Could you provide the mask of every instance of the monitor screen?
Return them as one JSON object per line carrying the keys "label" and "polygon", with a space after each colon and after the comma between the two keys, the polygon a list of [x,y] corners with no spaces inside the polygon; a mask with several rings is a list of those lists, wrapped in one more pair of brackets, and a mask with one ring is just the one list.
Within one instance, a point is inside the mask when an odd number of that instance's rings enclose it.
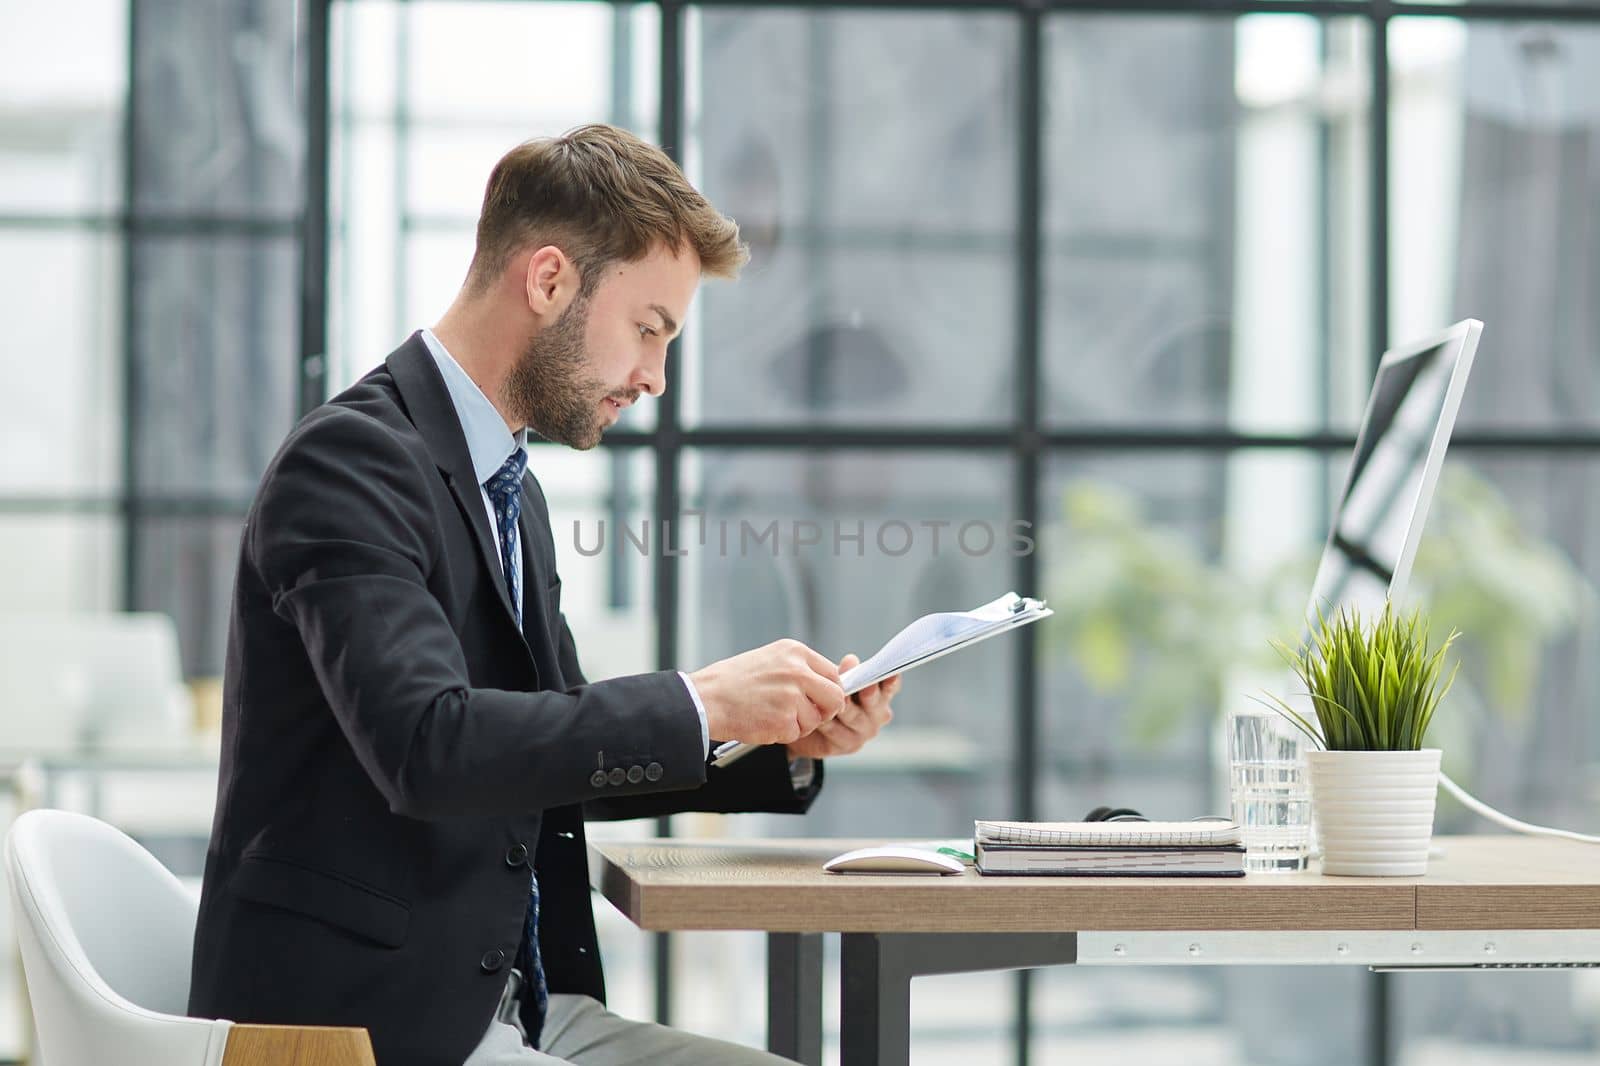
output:
{"label": "monitor screen", "polygon": [[1403,594],[1481,328],[1476,320],[1466,320],[1432,339],[1386,352],[1377,374],[1314,583],[1307,617],[1308,625],[1349,605],[1366,618],[1378,614],[1387,598],[1398,601]]}

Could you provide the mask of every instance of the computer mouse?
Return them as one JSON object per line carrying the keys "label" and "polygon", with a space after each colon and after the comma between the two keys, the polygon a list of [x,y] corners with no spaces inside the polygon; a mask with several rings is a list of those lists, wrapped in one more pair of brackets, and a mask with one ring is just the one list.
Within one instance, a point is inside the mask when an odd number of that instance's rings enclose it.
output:
{"label": "computer mouse", "polygon": [[822,866],[825,871],[839,873],[921,874],[962,874],[966,865],[956,858],[933,851],[908,847],[878,846],[849,851],[827,860]]}

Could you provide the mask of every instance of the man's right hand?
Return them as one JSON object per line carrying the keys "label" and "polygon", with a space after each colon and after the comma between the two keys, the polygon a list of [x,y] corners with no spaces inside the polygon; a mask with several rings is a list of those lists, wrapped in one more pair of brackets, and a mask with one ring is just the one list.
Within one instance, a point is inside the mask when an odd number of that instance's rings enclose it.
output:
{"label": "man's right hand", "polygon": [[837,666],[827,658],[797,640],[783,639],[714,663],[688,675],[706,708],[709,732],[713,742],[734,741],[756,744],[789,744],[815,731],[820,723],[833,719],[846,704]]}

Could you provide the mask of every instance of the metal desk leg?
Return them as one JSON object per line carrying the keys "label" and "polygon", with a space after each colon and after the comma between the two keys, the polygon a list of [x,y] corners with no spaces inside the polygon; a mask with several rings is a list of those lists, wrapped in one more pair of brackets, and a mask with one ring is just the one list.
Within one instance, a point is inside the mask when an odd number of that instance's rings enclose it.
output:
{"label": "metal desk leg", "polygon": [[909,1024],[910,980],[916,976],[1028,968],[1076,962],[1076,933],[1036,933],[868,934],[842,934],[841,945],[841,1066],[909,1066]]}
{"label": "metal desk leg", "polygon": [[822,934],[770,933],[768,937],[768,1027],[767,1050],[806,1066],[822,1066]]}

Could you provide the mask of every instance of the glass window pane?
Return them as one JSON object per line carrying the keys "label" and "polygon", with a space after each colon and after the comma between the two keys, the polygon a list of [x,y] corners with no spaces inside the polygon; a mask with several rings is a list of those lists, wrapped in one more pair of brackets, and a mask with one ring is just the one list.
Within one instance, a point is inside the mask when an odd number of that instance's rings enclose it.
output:
{"label": "glass window pane", "polygon": [[138,392],[138,491],[165,492],[247,498],[293,422],[298,374],[297,348],[298,248],[288,239],[149,237],[136,240],[133,292],[138,314],[133,356]]}
{"label": "glass window pane", "polygon": [[558,134],[576,123],[560,120],[541,124],[509,122],[503,124],[463,123],[412,125],[397,133],[407,153],[405,165],[407,209],[433,225],[447,223],[474,232],[488,176],[497,162],[508,150],[533,136]]}
{"label": "glass window pane", "polygon": [[[1596,504],[1600,462],[1583,455],[1517,455],[1458,449],[1446,463],[1416,560],[1410,596],[1433,610],[1441,630],[1461,629],[1459,655],[1463,664],[1448,706],[1435,718],[1435,739],[1444,750],[1445,771],[1486,802],[1524,820],[1582,829],[1593,822],[1595,788],[1600,779],[1600,684],[1596,677],[1600,560]],[[1439,831],[1485,831],[1483,824],[1441,799]]]}
{"label": "glass window pane", "polygon": [[898,12],[818,12],[706,9],[691,22],[688,76],[691,174],[712,202],[739,222],[754,257],[739,283],[707,286],[696,328],[688,333],[685,414],[688,421],[742,424],[816,422],[848,424],[1005,422],[1015,407],[1010,384],[1015,342],[1017,23],[1013,16]]}
{"label": "glass window pane", "polygon": [[[1035,1062],[1097,1062],[1128,1059],[1153,1066],[1344,1066],[1366,1062],[1370,1038],[1367,1005],[1376,975],[1355,967],[1090,967],[1060,966],[1034,972],[1032,1047]],[[1313,1002],[1341,1012],[1336,1024],[1323,1025],[1306,1010]]]}
{"label": "glass window pane", "polygon": [[466,226],[445,226],[418,228],[404,235],[404,275],[397,279],[397,302],[407,310],[408,328],[396,339],[396,343],[411,331],[437,322],[457,294],[466,277],[475,246],[474,230],[470,224]]}
{"label": "glass window pane", "polygon": [[1468,1066],[1503,1064],[1530,1066],[1584,1062],[1600,1048],[1600,1027],[1595,1019],[1593,971],[1554,970],[1545,972],[1419,973],[1391,983],[1400,1060],[1413,1063],[1448,1062]]}
{"label": "glass window pane", "polygon": [[[1219,722],[1229,706],[1287,683],[1265,640],[1297,628],[1328,519],[1327,505],[1348,455],[1248,450],[1228,455],[1056,456],[1048,463],[1043,501],[1051,523],[1040,538],[1055,617],[1042,623],[1042,814],[1070,819],[1101,803],[1127,803],[1155,817],[1183,817],[1225,809]],[[1429,736],[1445,751],[1445,769],[1472,793],[1517,818],[1584,831],[1592,823],[1600,741],[1596,726],[1596,579],[1600,566],[1594,458],[1455,450],[1446,464],[1416,557],[1408,598],[1430,607],[1438,634],[1459,628],[1461,673]],[[1357,1059],[1366,1043],[1359,1024],[1322,1025],[1318,1018],[1361,1018],[1371,990],[1343,970],[1193,969],[1148,976],[1117,973],[1100,982],[1057,969],[1042,975],[1047,1014],[1066,1027],[1048,1039],[1053,1052],[1087,1058],[1103,1035],[1071,1027],[1067,1003],[1164,1004],[1128,1010],[1118,1024],[1180,1034],[1197,1054],[1169,1061],[1274,1061],[1272,1020],[1311,998],[1339,1007],[1304,1020],[1297,1046],[1320,1049],[1308,1062],[1335,1064]],[[1470,976],[1406,987],[1402,1000],[1409,1055],[1447,1057],[1496,1042],[1483,1061],[1507,1061],[1513,1050],[1533,1056],[1600,1047],[1593,1020],[1581,1010],[1581,977],[1555,977],[1543,996],[1520,998]],[[1439,833],[1485,832],[1485,823],[1443,798],[1436,828]],[[1444,1011],[1440,1005],[1491,999],[1492,1012]],[[1135,992],[1151,983],[1174,986],[1161,995]]]}
{"label": "glass window pane", "polygon": [[[560,446],[540,444],[530,448],[529,470],[538,478],[547,500],[562,586],[561,603],[586,678],[591,681],[657,669],[657,626],[654,587],[655,556],[640,551],[615,549],[623,527],[637,532],[654,521],[654,459],[644,450],[598,449],[582,453]],[[608,905],[595,907],[595,918],[606,967],[608,1006],[628,1018],[647,1019],[654,1012],[652,938]],[[620,838],[635,839],[655,833],[651,824],[594,822],[586,829],[591,839]]]}
{"label": "glass window pane", "polygon": [[143,0],[133,5],[139,47],[134,69],[136,209],[166,215],[222,212],[286,217],[300,210],[305,132],[302,103],[296,95],[305,24],[295,5],[207,0]]}
{"label": "glass window pane", "polygon": [[0,346],[0,374],[5,380],[4,418],[0,418],[0,493],[45,496],[110,494],[120,485],[123,447],[122,376],[120,368],[122,239],[83,229],[0,230],[0,291],[6,292],[6,343]]}
{"label": "glass window pane", "polygon": [[[1444,768],[1466,791],[1513,817],[1540,824],[1594,833],[1596,798],[1600,793],[1600,615],[1596,611],[1600,563],[1600,462],[1590,455],[1523,454],[1457,449],[1446,463],[1415,565],[1412,598],[1428,605],[1442,631],[1459,627],[1461,672],[1429,735],[1444,750]],[[1593,984],[1584,970],[1507,976],[1439,973],[1396,983],[1396,1028],[1404,1034],[1404,1057],[1416,1061],[1549,1062],[1594,1057],[1600,1042],[1592,1000]],[[1480,833],[1498,831],[1441,793],[1436,833]]]}
{"label": "glass window pane", "polygon": [[592,680],[656,670],[657,638],[654,586],[655,555],[629,549],[622,530],[639,531],[645,523],[654,524],[654,459],[648,451],[601,448],[582,453],[559,445],[537,444],[530,448],[529,471],[538,478],[547,500],[562,586],[562,604],[586,678]]}
{"label": "glass window pane", "polygon": [[544,115],[549,120],[562,121],[575,114],[591,120],[603,117],[608,111],[612,16],[609,5],[585,3],[547,3],[532,4],[425,2],[412,4],[408,30],[413,51],[411,68],[403,73],[411,85],[408,99],[413,116],[421,120],[463,117],[525,121]]}
{"label": "glass window pane", "polygon": [[64,513],[33,514],[9,512],[0,513],[0,587],[5,589],[4,611],[9,614],[48,614],[109,611],[119,608],[122,592],[123,557],[120,519],[117,515]]}
{"label": "glass window pane", "polygon": [[[718,449],[689,452],[684,461],[685,517],[673,545],[681,550],[680,653],[688,669],[786,637],[798,638],[836,661],[849,651],[866,658],[912,619],[935,610],[968,609],[1010,589],[1018,542],[1008,516],[1011,464],[1001,455],[845,451],[815,455]],[[826,788],[806,818],[752,815],[688,820],[684,833],[705,834],[921,838],[967,834],[976,811],[1010,811],[1012,778],[1009,745],[1015,636],[946,657],[907,675],[891,727],[863,753],[830,762]],[[682,1004],[686,1025],[731,1039],[757,1043],[763,956],[758,938],[691,937],[715,962],[686,966]],[[951,1061],[1000,1061],[1011,1037],[1005,976],[981,976],[921,982],[913,1002],[913,1024],[921,1034],[932,1028],[965,1056]],[[927,1044],[918,1043],[915,1061],[935,1061]],[[684,947],[683,957],[699,960],[698,948]]]}
{"label": "glass window pane", "polygon": [[138,600],[133,609],[161,611],[171,616],[177,624],[184,677],[221,677],[224,667],[228,621],[243,526],[243,516],[214,517],[145,517],[136,520],[136,555]]}
{"label": "glass window pane", "polygon": [[396,111],[400,56],[398,43],[401,23],[409,4],[392,0],[332,3],[329,14],[330,114],[337,126],[357,121],[392,122]]}
{"label": "glass window pane", "polygon": [[[408,275],[400,260],[402,237],[397,221],[395,174],[396,139],[391,124],[368,122],[331,129],[330,212],[327,379],[329,395],[337,394],[378,363],[416,327],[436,321],[445,304],[423,312],[427,317],[414,319],[398,288]],[[335,12],[366,8],[367,4],[337,4]],[[466,260],[456,269],[455,286],[465,277]]]}
{"label": "glass window pane", "polygon": [[[674,947],[673,1007],[676,1027],[753,1047],[764,1047],[766,938],[763,934],[742,932],[672,933]],[[918,977],[912,984],[910,1003],[910,1061],[920,1066],[964,1066],[1005,1063],[1013,1059],[1015,974],[1007,971]],[[823,937],[822,1063],[839,1062],[839,1017],[841,998],[838,980],[839,938]],[[1045,1055],[1033,1060],[1050,1064],[1060,1060]],[[1107,1061],[1115,1056],[1109,1054],[1081,1061]],[[609,1001],[611,960],[607,964]],[[1034,1012],[1040,1010],[1036,993]]]}
{"label": "glass window pane", "polygon": [[[721,450],[692,452],[685,458],[685,506],[704,515],[687,517],[676,546],[688,553],[681,559],[680,657],[694,667],[789,636],[806,642],[835,661],[851,651],[865,658],[914,618],[936,610],[964,610],[989,601],[1011,587],[1018,540],[1008,514],[1011,466],[1003,456],[846,451],[812,455]],[[1014,651],[1009,640],[996,640],[920,668],[906,678],[894,727],[867,751],[830,767],[829,786],[807,819],[757,818],[763,832],[813,835],[958,835],[969,830],[974,809],[1002,810],[1010,803],[1006,732]]]}
{"label": "glass window pane", "polygon": [[[1593,10],[1592,6],[1584,0],[1536,0],[1508,0],[1507,6],[1514,7],[1520,7],[1525,5],[1529,7],[1550,8],[1566,7],[1571,9],[1580,20],[1591,15]],[[1469,7],[1481,4],[1492,4],[1495,0],[1463,0]]]}
{"label": "glass window pane", "polygon": [[406,205],[412,211],[475,222],[488,174],[501,155],[527,138],[558,134],[583,123],[607,121],[653,139],[659,46],[659,14],[655,7],[556,2],[536,4],[413,3],[399,49],[411,59],[402,69],[400,95],[406,110],[398,131],[407,146]]}
{"label": "glass window pane", "polygon": [[[362,3],[338,4],[332,10],[330,356],[329,391],[339,391],[380,360],[415,329],[436,321],[459,290],[472,256],[474,229],[488,173],[503,153],[530,137],[557,134],[582,123],[607,120],[652,139],[657,112],[659,16],[654,5],[452,3]],[[638,406],[625,414],[621,424],[638,428],[654,411]]]}
{"label": "glass window pane", "polygon": [[1470,315],[1485,321],[1484,337],[1459,417],[1464,427],[1593,427],[1600,418],[1600,328],[1592,311],[1600,230],[1594,225],[1600,136],[1600,114],[1594,72],[1600,62],[1600,26],[1407,18],[1393,21],[1390,39],[1391,339],[1401,342]]}
{"label": "glass window pane", "polygon": [[1070,819],[1109,801],[1106,792],[1139,796],[1145,814],[1184,817],[1215,812],[1222,798],[1212,762],[1211,729],[1218,711],[1275,677],[1275,658],[1266,637],[1297,626],[1308,602],[1317,555],[1326,536],[1331,479],[1342,474],[1347,456],[1251,450],[1222,455],[1179,451],[1152,456],[1055,454],[1047,463],[1040,505],[1049,524],[1042,539],[1046,593],[1058,613],[1038,626],[1043,643],[1045,808],[1054,817]]}
{"label": "glass window pane", "polygon": [[855,428],[901,424],[944,425],[1010,422],[1015,410],[1010,363],[1014,346],[1014,253],[1005,249],[987,252],[926,248],[912,253],[864,246],[837,253],[790,248],[781,251],[734,283],[710,281],[698,296],[699,311],[685,335],[685,421],[689,424],[827,423]]}
{"label": "glass window pane", "polygon": [[122,148],[128,60],[128,0],[71,0],[49,4],[11,3],[6,6],[0,42],[0,213],[100,214],[115,210],[121,202],[123,186]]}
{"label": "glass window pane", "polygon": [[[1071,820],[1100,805],[1130,806],[1157,820],[1227,812],[1226,781],[1220,762],[1221,715],[1256,692],[1279,689],[1283,677],[1267,639],[1298,631],[1326,530],[1333,480],[1342,474],[1348,455],[1251,450],[1222,455],[1201,453],[1054,455],[1047,462],[1040,504],[1048,524],[1041,536],[1045,583],[1056,616],[1041,623],[1041,817]],[[1046,1060],[1095,1060],[1112,1039],[1147,1061],[1169,1063],[1288,1062],[1272,1051],[1285,1014],[1312,998],[1330,1008],[1297,1021],[1296,1049],[1318,1049],[1292,1061],[1330,1065],[1360,1060],[1366,1039],[1361,1026],[1365,975],[1334,968],[1272,969],[1242,968],[1141,970],[1090,975],[1058,967],[1039,974],[1040,1033],[1034,1037]]]}
{"label": "glass window pane", "polygon": [[1256,432],[1297,432],[1356,422],[1370,377],[1366,323],[1366,94],[1355,89],[1365,75],[1369,33],[1361,21],[1280,15],[1241,17],[1063,15],[1049,18],[1046,31],[1045,227],[1042,341],[1046,418],[1061,425],[1216,425]]}

